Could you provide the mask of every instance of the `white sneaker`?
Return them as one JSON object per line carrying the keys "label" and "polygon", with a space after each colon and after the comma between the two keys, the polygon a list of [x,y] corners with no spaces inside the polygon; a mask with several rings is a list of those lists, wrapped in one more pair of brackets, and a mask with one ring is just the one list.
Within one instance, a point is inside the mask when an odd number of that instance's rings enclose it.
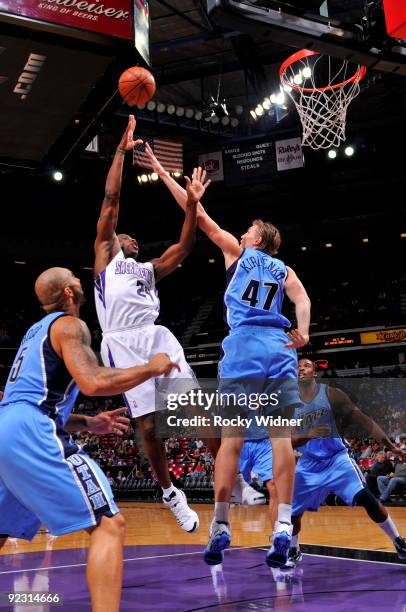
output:
{"label": "white sneaker", "polygon": [[211,530],[208,544],[204,552],[204,561],[209,565],[217,565],[223,563],[223,550],[227,548],[231,541],[231,535],[228,523],[218,522],[214,521],[211,525]]}
{"label": "white sneaker", "polygon": [[169,499],[163,498],[163,504],[171,510],[175,517],[177,522],[181,528],[190,533],[196,532],[199,527],[199,518],[197,513],[188,507],[187,500],[185,493],[181,490],[175,488],[175,491],[171,493]]}
{"label": "white sneaker", "polygon": [[276,521],[273,536],[272,545],[268,551],[266,557],[266,562],[269,567],[278,568],[286,566],[288,559],[288,553],[289,553],[293,527],[292,524]]}
{"label": "white sneaker", "polygon": [[247,484],[243,487],[242,494],[242,504],[250,506],[261,505],[266,504],[266,499],[265,495],[259,492],[249,485]]}
{"label": "white sneaker", "polygon": [[251,506],[256,505],[262,505],[266,503],[266,497],[261,493],[257,491],[246,482],[243,477],[241,473],[239,473],[236,478],[235,482],[230,499],[230,503],[232,503]]}

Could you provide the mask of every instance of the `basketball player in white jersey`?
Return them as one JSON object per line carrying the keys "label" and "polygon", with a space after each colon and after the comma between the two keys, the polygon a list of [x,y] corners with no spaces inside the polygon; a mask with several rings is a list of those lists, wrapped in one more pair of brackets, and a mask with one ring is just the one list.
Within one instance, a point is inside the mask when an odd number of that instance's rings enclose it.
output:
{"label": "basketball player in white jersey", "polygon": [[[196,207],[206,188],[194,175],[191,182],[186,176],[187,192],[187,204],[185,210],[185,218],[179,242],[169,247],[159,258],[143,264],[137,261],[139,247],[136,239],[126,234],[116,234],[123,163],[126,152],[142,141],[133,141],[133,135],[136,123],[134,117],[130,114],[128,126],[118,147],[107,177],[105,195],[97,227],[97,235],[95,243],[95,298],[98,317],[103,334],[101,353],[104,364],[121,368],[126,364],[143,364],[158,352],[166,352],[179,367],[175,375],[173,370],[169,378],[178,378],[183,393],[197,387],[193,372],[186,362],[182,347],[172,333],[166,328],[154,323],[159,314],[159,301],[155,283],[174,271],[190,252],[194,244],[196,225]],[[136,419],[146,455],[163,490],[163,501],[172,511],[179,525],[188,532],[195,532],[199,525],[198,515],[188,507],[185,494],[173,486],[170,478],[164,445],[155,433],[154,415],[156,400],[154,379],[127,392],[123,396],[132,415]]]}

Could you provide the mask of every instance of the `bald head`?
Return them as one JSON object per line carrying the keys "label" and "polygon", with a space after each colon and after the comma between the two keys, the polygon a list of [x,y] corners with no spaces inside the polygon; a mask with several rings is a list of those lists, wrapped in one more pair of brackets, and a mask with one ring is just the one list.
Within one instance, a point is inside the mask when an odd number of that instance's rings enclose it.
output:
{"label": "bald head", "polygon": [[37,279],[35,285],[35,292],[41,304],[47,312],[48,311],[57,310],[63,306],[65,300],[64,289],[71,286],[75,278],[72,272],[65,268],[54,267],[43,272]]}

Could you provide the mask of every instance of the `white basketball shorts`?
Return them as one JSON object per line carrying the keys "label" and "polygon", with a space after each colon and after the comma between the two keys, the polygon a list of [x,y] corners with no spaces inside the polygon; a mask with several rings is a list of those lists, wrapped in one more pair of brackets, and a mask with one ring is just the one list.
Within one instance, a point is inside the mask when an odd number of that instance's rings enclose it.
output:
{"label": "white basketball shorts", "polygon": [[[121,368],[126,368],[138,365],[144,365],[159,352],[167,353],[173,362],[179,366],[180,370],[173,369],[168,377],[158,377],[170,382],[171,391],[176,388],[178,393],[185,393],[199,386],[193,371],[186,361],[182,347],[176,338],[165,326],[151,324],[140,327],[105,333],[101,345],[101,356],[105,366]],[[157,391],[157,379],[151,379],[124,393],[123,397],[131,413],[134,418],[166,408],[165,404],[159,400],[159,395]],[[177,386],[173,379],[178,379]]]}

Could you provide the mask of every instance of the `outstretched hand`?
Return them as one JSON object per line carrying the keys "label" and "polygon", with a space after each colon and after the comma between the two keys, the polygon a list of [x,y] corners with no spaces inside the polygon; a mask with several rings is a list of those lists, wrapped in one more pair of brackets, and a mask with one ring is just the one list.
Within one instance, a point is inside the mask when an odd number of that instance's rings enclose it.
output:
{"label": "outstretched hand", "polygon": [[123,135],[118,148],[120,150],[127,151],[131,150],[136,146],[143,143],[142,139],[138,139],[134,141],[134,131],[136,127],[136,121],[134,115],[129,115],[128,125]]}
{"label": "outstretched hand", "polygon": [[88,431],[99,434],[114,434],[121,436],[128,430],[130,422],[128,418],[123,416],[124,414],[128,414],[128,410],[125,406],[111,411],[101,412],[92,418],[89,425]]}
{"label": "outstretched hand", "polygon": [[186,189],[188,196],[188,202],[193,204],[197,204],[204,194],[206,189],[210,185],[211,181],[210,179],[206,180],[206,171],[202,167],[194,168],[191,181],[187,176],[184,177],[186,181]]}
{"label": "outstretched hand", "polygon": [[155,172],[159,175],[165,174],[166,171],[156,157],[149,143],[145,143],[145,152],[150,162],[152,171]]}

